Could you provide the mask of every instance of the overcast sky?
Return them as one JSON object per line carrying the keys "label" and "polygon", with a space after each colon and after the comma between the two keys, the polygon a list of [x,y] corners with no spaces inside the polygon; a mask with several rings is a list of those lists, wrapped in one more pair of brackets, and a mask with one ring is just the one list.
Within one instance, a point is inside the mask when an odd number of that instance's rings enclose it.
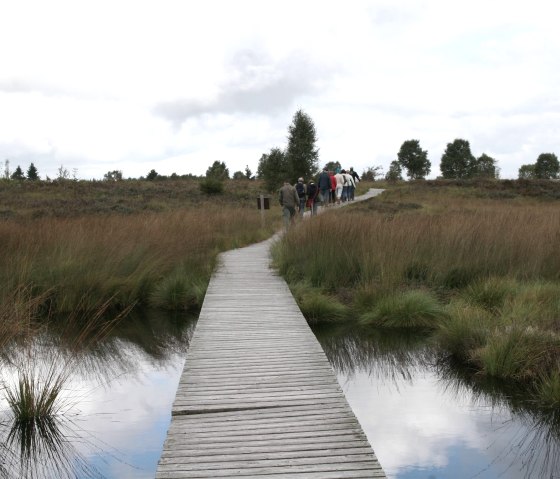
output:
{"label": "overcast sky", "polygon": [[541,152],[560,153],[560,8],[556,1],[474,0],[459,2],[448,0],[312,1],[218,0],[50,1],[0,0],[0,162],[9,159],[12,171],[19,164],[25,171],[33,161],[41,176],[55,178],[61,165],[81,178],[101,178],[109,170],[122,170],[124,178],[144,176],[153,168],[160,174],[203,174],[216,159],[225,162],[231,173],[248,167],[255,173],[261,154],[286,145],[288,127],[296,110],[302,108],[315,121],[321,165],[334,160],[361,173],[366,167],[381,165],[385,173],[404,140],[417,139],[432,163],[431,178],[440,174],[439,162],[447,144],[457,138],[468,139],[475,157],[485,153],[497,159],[502,178],[515,178],[521,164],[534,163]]}

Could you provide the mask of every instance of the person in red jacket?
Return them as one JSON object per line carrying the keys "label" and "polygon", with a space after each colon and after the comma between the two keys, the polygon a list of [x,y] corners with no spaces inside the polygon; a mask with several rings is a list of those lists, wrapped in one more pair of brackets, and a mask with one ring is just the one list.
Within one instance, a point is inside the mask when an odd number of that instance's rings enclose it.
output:
{"label": "person in red jacket", "polygon": [[336,201],[336,194],[337,180],[335,176],[333,171],[329,171],[330,178],[331,182],[331,192],[330,205],[334,205]]}

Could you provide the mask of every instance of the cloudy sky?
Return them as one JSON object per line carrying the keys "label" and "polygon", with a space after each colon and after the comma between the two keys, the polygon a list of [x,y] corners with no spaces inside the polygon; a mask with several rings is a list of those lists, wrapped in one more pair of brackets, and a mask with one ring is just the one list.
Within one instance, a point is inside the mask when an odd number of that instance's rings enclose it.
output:
{"label": "cloudy sky", "polygon": [[152,168],[161,174],[203,174],[215,160],[224,161],[232,173],[248,166],[254,172],[261,154],[286,145],[287,129],[299,107],[312,117],[318,133],[321,163],[337,161],[360,172],[370,166],[388,167],[405,139],[418,139],[433,165],[431,177],[439,175],[439,162],[447,144],[457,138],[468,139],[475,157],[485,153],[497,159],[502,178],[515,178],[521,164],[534,163],[541,152],[560,153],[560,31],[557,24],[560,8],[554,0],[471,0],[465,3],[446,0],[360,0],[330,1],[202,0],[0,1],[0,162],[9,159],[12,171],[19,164],[25,171],[33,161],[42,176],[56,177],[60,165],[81,178],[101,178],[108,170],[122,170],[124,177],[145,176]]}

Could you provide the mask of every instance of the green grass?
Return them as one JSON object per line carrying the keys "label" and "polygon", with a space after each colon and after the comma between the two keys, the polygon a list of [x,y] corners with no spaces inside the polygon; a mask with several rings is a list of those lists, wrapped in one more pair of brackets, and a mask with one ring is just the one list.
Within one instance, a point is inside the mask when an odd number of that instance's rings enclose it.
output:
{"label": "green grass", "polygon": [[326,294],[320,290],[314,288],[307,283],[296,283],[291,286],[292,291],[302,312],[307,319],[312,322],[325,321],[341,321],[349,318],[350,311],[348,307],[331,295]]}
{"label": "green grass", "polygon": [[524,385],[530,391],[543,390],[554,400],[560,352],[560,258],[558,254],[560,185],[556,182],[483,181],[443,181],[409,182],[392,185],[379,197],[338,210],[329,211],[289,231],[273,251],[275,263],[289,282],[308,282],[315,289],[326,292],[350,308],[347,317],[359,317],[363,324],[378,328],[420,328],[432,330],[434,343],[442,356],[466,363],[480,375]]}
{"label": "green grass", "polygon": [[394,328],[435,329],[438,325],[446,316],[445,310],[434,295],[426,291],[414,290],[409,291],[399,292],[382,298],[377,301],[372,310],[361,315],[360,320],[361,324],[366,324],[377,327]]}

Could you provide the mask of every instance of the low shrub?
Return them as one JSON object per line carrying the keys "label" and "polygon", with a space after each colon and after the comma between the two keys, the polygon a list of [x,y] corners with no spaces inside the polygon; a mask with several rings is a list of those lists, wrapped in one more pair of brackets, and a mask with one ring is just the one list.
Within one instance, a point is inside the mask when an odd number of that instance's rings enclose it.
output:
{"label": "low shrub", "polygon": [[222,194],[224,190],[224,186],[223,181],[218,179],[209,177],[201,181],[199,187],[202,192],[209,195],[213,195]]}

